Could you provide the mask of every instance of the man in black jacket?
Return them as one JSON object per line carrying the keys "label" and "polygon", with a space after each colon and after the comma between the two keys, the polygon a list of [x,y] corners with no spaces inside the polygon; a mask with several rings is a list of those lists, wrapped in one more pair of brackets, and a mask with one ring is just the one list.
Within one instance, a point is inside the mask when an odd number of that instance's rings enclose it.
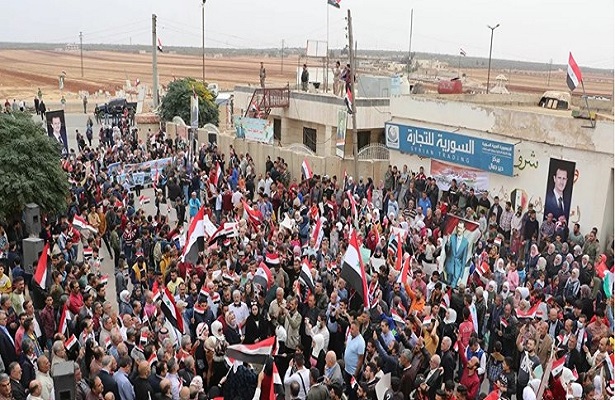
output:
{"label": "man in black jacket", "polygon": [[18,362],[13,362],[8,366],[8,370],[10,378],[11,389],[14,400],[26,400],[27,396],[25,389],[21,383],[22,373],[22,369]]}
{"label": "man in black jacket", "polygon": [[101,380],[103,384],[104,389],[104,393],[112,392],[117,400],[120,398],[117,384],[112,375],[115,370],[116,361],[113,356],[104,356],[101,361],[102,367],[98,375]]}
{"label": "man in black jacket", "polygon": [[149,394],[154,392],[153,390],[148,378],[149,378],[151,370],[148,361],[141,361],[138,365],[138,375],[134,381],[135,399],[147,399]]}
{"label": "man in black jacket", "polygon": [[442,339],[441,350],[442,352],[441,357],[441,361],[440,363],[443,368],[442,381],[445,382],[449,381],[453,381],[454,377],[454,372],[456,364],[456,358],[451,348],[452,343],[450,337],[445,337]]}

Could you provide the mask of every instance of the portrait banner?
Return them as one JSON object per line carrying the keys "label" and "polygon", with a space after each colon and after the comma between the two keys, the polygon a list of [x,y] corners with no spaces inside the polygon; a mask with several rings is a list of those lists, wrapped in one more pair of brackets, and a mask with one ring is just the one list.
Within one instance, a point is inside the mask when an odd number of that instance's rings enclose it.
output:
{"label": "portrait banner", "polygon": [[489,191],[489,173],[484,171],[451,164],[435,160],[431,160],[431,175],[436,179],[438,186],[441,190],[449,190],[452,179],[455,179],[459,187],[464,182],[470,188],[474,188],[475,192]]}
{"label": "portrait banner", "polygon": [[543,218],[546,219],[548,214],[552,214],[555,222],[562,216],[567,223],[569,220],[570,209],[573,187],[573,182],[576,164],[575,162],[551,158],[550,161],[546,187],[544,214]]}
{"label": "portrait banner", "polygon": [[440,271],[444,273],[445,277],[444,282],[451,287],[456,287],[461,283],[466,283],[469,275],[470,263],[474,250],[474,246],[480,238],[481,234],[478,223],[448,214],[442,229],[443,245],[442,251],[439,259]]}
{"label": "portrait banner", "polygon": [[269,144],[273,144],[273,123],[265,119],[243,117],[239,117],[235,122],[236,133],[238,138],[242,137],[248,140]]}
{"label": "portrait banner", "polygon": [[46,112],[46,120],[48,136],[52,139],[56,141],[61,147],[61,152],[63,157],[66,157],[68,154],[68,143],[66,127],[64,110],[57,110],[55,111],[50,111]]}
{"label": "portrait banner", "polygon": [[341,158],[344,158],[345,147],[347,124],[347,118],[348,114],[346,109],[338,110],[337,120],[336,145],[336,155]]}

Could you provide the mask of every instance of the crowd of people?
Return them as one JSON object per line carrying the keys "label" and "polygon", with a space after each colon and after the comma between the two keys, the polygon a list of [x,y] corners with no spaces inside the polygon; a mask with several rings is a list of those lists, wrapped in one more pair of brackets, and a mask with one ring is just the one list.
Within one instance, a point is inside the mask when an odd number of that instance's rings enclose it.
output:
{"label": "crowd of people", "polygon": [[[377,399],[378,381],[386,382],[386,399],[454,400],[501,399],[604,399],[613,397],[613,297],[607,276],[613,265],[613,246],[597,242],[598,231],[551,221],[530,208],[516,210],[459,182],[444,191],[426,174],[390,167],[383,177],[318,176],[292,177],[285,159],[267,159],[264,164],[230,148],[227,153],[212,144],[201,146],[192,162],[184,145],[157,131],[143,141],[125,124],[118,125],[96,146],[83,142],[61,163],[71,183],[71,201],[64,215],[44,215],[41,237],[50,247],[48,282],[41,284],[22,264],[19,221],[0,230],[0,360],[0,399],[54,399],[54,371],[61,362],[73,362],[76,399],[140,400],[145,399]],[[442,256],[444,224],[451,215],[478,222],[480,231],[467,281],[450,288],[438,262]],[[167,157],[173,161],[154,176],[154,207],[148,206],[142,187],[128,184],[121,169],[106,173],[112,163],[130,164]],[[235,228],[232,234],[200,238],[196,260],[185,258],[184,242],[201,210],[216,229],[230,222]],[[366,292],[344,280],[344,255],[354,234],[358,238],[365,276]],[[273,349],[261,364],[229,360],[229,348],[248,354],[269,338],[275,338]],[[107,277],[103,267],[103,242],[114,265],[114,276]],[[399,250],[389,244],[392,236],[399,238],[403,261],[411,267],[399,269]],[[376,191],[384,195],[380,209],[373,205]],[[115,281],[116,294],[106,290],[109,278]],[[257,277],[267,270],[265,283]]]}

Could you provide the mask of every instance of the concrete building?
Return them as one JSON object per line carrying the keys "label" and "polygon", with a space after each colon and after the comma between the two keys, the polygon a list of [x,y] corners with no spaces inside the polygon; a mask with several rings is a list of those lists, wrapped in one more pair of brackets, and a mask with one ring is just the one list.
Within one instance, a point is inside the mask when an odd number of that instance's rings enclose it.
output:
{"label": "concrete building", "polygon": [[[352,157],[353,145],[351,133],[352,129],[351,115],[346,112],[347,108],[343,99],[330,94],[290,91],[289,108],[272,108],[268,118],[273,123],[275,143],[283,147],[300,144],[304,146],[316,155],[324,157],[336,155],[338,126],[346,125],[343,151],[344,157]],[[358,143],[360,149],[375,143],[384,143],[384,123],[390,119],[389,106],[390,98],[356,98],[357,116]],[[254,87],[237,86],[234,93],[236,114],[248,108],[254,91]]]}
{"label": "concrete building", "polygon": [[[486,189],[491,199],[497,196],[504,201],[510,200],[515,206],[521,205],[524,209],[529,202],[533,203],[541,222],[546,211],[565,217],[571,230],[575,223],[580,223],[582,232],[587,233],[593,226],[598,228],[598,237],[603,245],[609,244],[613,237],[614,169],[613,138],[614,126],[612,116],[597,121],[595,128],[590,127],[590,121],[572,118],[570,111],[545,110],[537,106],[538,96],[510,95],[456,95],[450,96],[410,95],[391,98],[391,120],[386,125],[386,144],[390,151],[390,163],[398,166],[407,165],[410,170],[417,171],[422,165],[426,174],[436,177],[441,185],[447,186],[453,177],[474,187]],[[563,194],[555,201],[555,180],[563,176],[565,180]]]}

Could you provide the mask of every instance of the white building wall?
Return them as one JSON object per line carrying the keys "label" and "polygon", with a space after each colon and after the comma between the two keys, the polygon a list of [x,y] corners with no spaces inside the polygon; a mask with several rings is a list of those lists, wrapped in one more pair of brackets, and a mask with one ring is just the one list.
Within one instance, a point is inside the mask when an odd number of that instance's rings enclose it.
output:
{"label": "white building wall", "polygon": [[[569,112],[544,113],[541,109],[529,110],[498,108],[479,105],[418,97],[403,96],[391,99],[392,122],[401,124],[449,131],[476,137],[515,144],[515,164],[513,177],[491,173],[489,178],[490,198],[496,196],[509,200],[514,189],[524,190],[537,210],[541,220],[545,198],[549,169],[550,158],[562,159],[576,163],[576,172],[571,201],[569,224],[580,223],[582,232],[587,232],[594,226],[599,229],[599,237],[604,244],[613,236],[613,182],[612,177],[614,164],[613,149],[614,126],[612,122],[599,121],[595,129],[585,128],[589,121],[572,119]],[[417,171],[420,166],[424,166],[426,174],[431,174],[430,159],[391,150],[391,164],[401,167],[405,164],[412,170]],[[524,160],[530,160],[535,166],[525,165]]]}

